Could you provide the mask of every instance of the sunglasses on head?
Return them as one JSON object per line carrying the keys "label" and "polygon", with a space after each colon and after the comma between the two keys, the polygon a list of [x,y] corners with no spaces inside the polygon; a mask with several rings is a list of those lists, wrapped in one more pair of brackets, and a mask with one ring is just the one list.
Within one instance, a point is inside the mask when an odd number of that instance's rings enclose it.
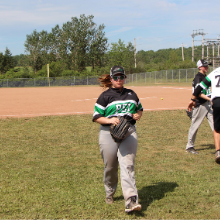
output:
{"label": "sunglasses on head", "polygon": [[119,76],[114,76],[111,78],[115,81],[119,80],[117,79],[124,80],[126,78],[125,75],[121,75]]}

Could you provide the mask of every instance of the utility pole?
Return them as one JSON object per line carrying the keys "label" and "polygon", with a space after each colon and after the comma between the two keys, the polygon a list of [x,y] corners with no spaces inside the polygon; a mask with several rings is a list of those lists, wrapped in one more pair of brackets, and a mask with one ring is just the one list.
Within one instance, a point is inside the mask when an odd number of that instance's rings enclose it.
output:
{"label": "utility pole", "polygon": [[218,58],[219,56],[219,35],[217,41],[218,39]]}
{"label": "utility pole", "polygon": [[182,59],[184,62],[184,55],[183,42],[182,45]]}
{"label": "utility pole", "polygon": [[192,37],[192,62],[194,62],[194,40],[195,34],[194,36],[194,31],[193,29],[193,34],[191,35]]}
{"label": "utility pole", "polygon": [[[220,66],[219,48],[219,37],[216,39],[206,39],[207,49],[207,60],[211,61],[213,65],[213,68]],[[209,55],[209,48],[211,49],[212,46],[212,56],[211,53]],[[217,55],[215,55],[215,47],[216,47],[218,51],[217,50]]]}
{"label": "utility pole", "polygon": [[[194,62],[194,37],[200,35],[204,36],[203,37],[203,44],[202,57],[204,57],[204,38],[205,32],[204,34],[203,29],[199,29],[199,30],[193,30],[193,33],[191,36],[192,36],[192,62]],[[195,34],[194,32],[195,31]]]}
{"label": "utility pole", "polygon": [[207,42],[207,61],[209,57],[209,44]]}
{"label": "utility pole", "polygon": [[204,33],[202,36],[202,59],[204,59]]}
{"label": "utility pole", "polygon": [[214,60],[215,54],[215,43],[213,41],[213,68],[215,68],[215,58]]}
{"label": "utility pole", "polygon": [[135,37],[134,40],[134,53],[135,65],[135,69],[136,67],[136,48]]}

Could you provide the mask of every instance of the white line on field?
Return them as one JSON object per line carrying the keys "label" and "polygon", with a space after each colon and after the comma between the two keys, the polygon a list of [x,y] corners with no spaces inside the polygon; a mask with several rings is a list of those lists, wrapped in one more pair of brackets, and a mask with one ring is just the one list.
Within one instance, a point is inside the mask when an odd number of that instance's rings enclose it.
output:
{"label": "white line on field", "polygon": [[153,97],[149,97],[139,98],[141,99],[145,99],[154,98],[158,98],[154,96]]}
{"label": "white line on field", "polygon": [[92,98],[90,99],[85,99],[75,100],[71,100],[71,102],[82,101],[86,101],[95,100],[93,99],[97,100],[97,98]]}

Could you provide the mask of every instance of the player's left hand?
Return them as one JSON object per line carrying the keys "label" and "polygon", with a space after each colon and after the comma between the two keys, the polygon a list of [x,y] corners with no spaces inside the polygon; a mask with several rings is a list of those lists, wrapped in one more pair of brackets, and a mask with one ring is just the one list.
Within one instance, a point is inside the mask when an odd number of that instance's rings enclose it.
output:
{"label": "player's left hand", "polygon": [[191,100],[188,105],[187,109],[190,113],[192,111],[192,107],[196,106],[195,105],[195,102]]}
{"label": "player's left hand", "polygon": [[140,120],[140,119],[142,115],[143,114],[138,113],[134,113],[136,114],[133,114],[133,119],[137,121]]}

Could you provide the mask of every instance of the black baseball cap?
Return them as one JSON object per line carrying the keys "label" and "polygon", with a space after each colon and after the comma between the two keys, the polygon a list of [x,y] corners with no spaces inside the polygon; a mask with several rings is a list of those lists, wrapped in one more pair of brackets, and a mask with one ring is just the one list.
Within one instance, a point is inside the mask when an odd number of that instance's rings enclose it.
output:
{"label": "black baseball cap", "polygon": [[123,67],[119,66],[113,66],[110,71],[110,75],[111,77],[117,74],[125,75],[125,71]]}
{"label": "black baseball cap", "polygon": [[198,68],[204,66],[205,67],[209,65],[211,65],[211,61],[209,64],[206,60],[202,59],[201,59],[197,62],[197,66]]}

